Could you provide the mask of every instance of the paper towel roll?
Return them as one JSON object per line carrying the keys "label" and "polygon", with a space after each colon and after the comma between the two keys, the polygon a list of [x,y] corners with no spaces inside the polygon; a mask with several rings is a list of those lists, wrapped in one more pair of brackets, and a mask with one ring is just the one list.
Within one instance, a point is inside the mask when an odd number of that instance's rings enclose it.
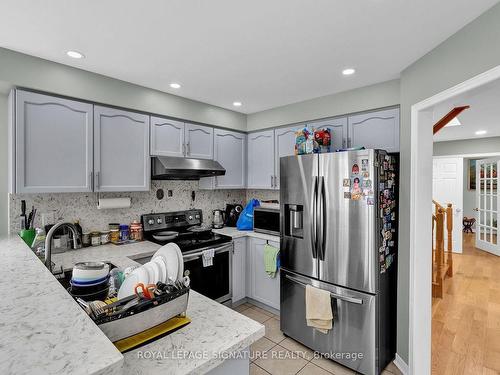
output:
{"label": "paper towel roll", "polygon": [[131,199],[129,198],[102,198],[104,199],[99,199],[97,208],[100,209],[111,209],[126,208],[130,208],[131,204]]}

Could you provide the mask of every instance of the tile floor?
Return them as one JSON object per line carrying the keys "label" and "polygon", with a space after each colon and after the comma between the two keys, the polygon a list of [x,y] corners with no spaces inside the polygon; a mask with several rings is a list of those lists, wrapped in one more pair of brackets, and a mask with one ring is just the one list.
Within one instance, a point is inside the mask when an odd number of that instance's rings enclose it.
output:
{"label": "tile floor", "polygon": [[[250,375],[293,375],[297,374],[302,375],[342,375],[355,374],[355,372],[340,365],[330,360],[322,358],[315,358],[312,351],[290,338],[285,337],[280,330],[279,325],[279,316],[251,304],[246,303],[235,308],[240,313],[263,324],[266,329],[265,336],[251,346],[252,358],[250,366]],[[392,362],[384,371],[382,375],[401,375],[401,373]],[[267,353],[266,358],[262,358],[258,353]],[[275,352],[275,355],[271,355],[268,351]]]}

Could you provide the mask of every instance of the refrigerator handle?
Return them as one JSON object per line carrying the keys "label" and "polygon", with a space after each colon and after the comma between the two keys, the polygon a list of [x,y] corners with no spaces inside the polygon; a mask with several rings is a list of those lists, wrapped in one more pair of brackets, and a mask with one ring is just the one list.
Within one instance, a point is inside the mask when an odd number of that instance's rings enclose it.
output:
{"label": "refrigerator handle", "polygon": [[318,188],[318,177],[314,176],[313,188],[312,197],[311,208],[312,206],[311,223],[310,231],[311,233],[311,243],[312,255],[315,260],[318,254],[317,253],[317,238],[316,234],[317,228],[317,210]]}
{"label": "refrigerator handle", "polygon": [[326,217],[327,213],[326,202],[326,197],[325,180],[323,176],[319,178],[320,184],[319,188],[320,194],[320,199],[318,199],[318,203],[319,207],[318,212],[318,231],[319,233],[317,242],[318,244],[318,249],[317,251],[319,259],[323,261],[325,256],[326,230]]}
{"label": "refrigerator handle", "polygon": [[[362,299],[346,296],[331,292],[329,292],[331,297],[335,299],[338,299],[344,301],[360,305],[364,304]],[[294,282],[303,287],[305,287],[308,285],[315,287],[314,285],[303,282],[299,280],[294,277],[287,275],[286,274],[286,278],[287,278],[293,282]]]}

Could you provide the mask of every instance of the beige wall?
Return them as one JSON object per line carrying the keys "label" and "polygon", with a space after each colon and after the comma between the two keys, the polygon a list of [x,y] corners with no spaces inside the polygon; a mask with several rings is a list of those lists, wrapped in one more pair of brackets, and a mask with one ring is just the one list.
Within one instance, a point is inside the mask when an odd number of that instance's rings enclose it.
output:
{"label": "beige wall", "polygon": [[247,120],[247,130],[251,131],[266,128],[331,117],[357,112],[397,105],[400,103],[400,85],[398,79],[389,81],[336,94],[330,95],[272,109],[248,115]]}
{"label": "beige wall", "polygon": [[460,83],[500,64],[500,5],[496,5],[403,71],[401,77],[401,117],[400,138],[401,142],[400,211],[400,229],[398,293],[398,338],[397,351],[404,361],[408,362],[409,338],[409,252],[410,230],[410,181],[411,171],[410,158],[411,148],[410,125],[410,114],[411,106],[431,96]]}

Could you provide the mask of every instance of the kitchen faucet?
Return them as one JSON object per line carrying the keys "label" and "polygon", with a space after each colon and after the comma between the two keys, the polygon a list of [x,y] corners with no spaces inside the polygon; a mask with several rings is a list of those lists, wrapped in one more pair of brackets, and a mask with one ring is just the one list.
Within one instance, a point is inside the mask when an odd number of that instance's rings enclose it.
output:
{"label": "kitchen faucet", "polygon": [[63,222],[58,222],[50,229],[46,235],[45,246],[45,264],[51,273],[52,271],[52,263],[51,259],[52,245],[52,238],[56,230],[63,227],[67,227],[72,234],[74,249],[81,248],[80,236],[78,231],[75,225],[71,223]]}

